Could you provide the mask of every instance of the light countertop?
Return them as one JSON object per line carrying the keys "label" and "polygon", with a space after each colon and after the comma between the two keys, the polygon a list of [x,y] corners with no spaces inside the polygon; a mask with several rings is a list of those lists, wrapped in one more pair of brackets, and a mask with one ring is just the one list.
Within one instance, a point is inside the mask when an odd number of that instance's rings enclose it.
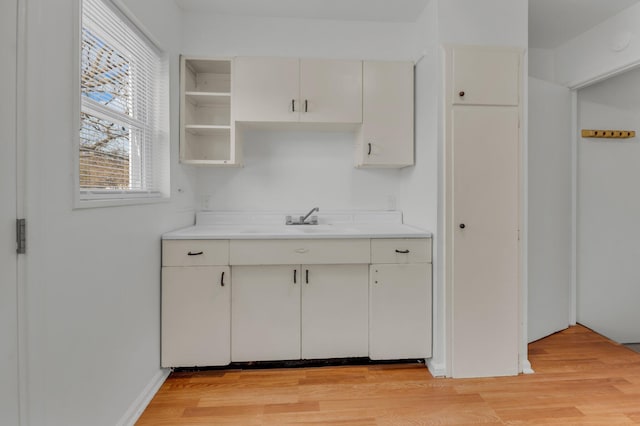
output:
{"label": "light countertop", "polygon": [[201,212],[196,216],[196,225],[169,232],[163,235],[162,239],[324,239],[347,238],[429,238],[433,235],[425,230],[402,223],[402,212],[376,212],[368,211],[348,212],[344,211],[324,213],[320,211],[318,225],[285,225],[283,212]]}

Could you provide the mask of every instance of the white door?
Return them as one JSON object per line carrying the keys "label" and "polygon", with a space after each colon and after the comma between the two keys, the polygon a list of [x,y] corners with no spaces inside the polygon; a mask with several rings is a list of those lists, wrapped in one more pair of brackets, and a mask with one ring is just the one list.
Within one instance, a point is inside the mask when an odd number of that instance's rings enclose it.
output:
{"label": "white door", "polygon": [[303,59],[300,62],[300,97],[301,109],[300,121],[307,122],[350,123],[362,123],[362,61],[341,60]]}
{"label": "white door", "polygon": [[529,343],[568,327],[571,320],[571,258],[572,210],[571,163],[572,158],[571,141],[571,94],[569,88],[529,77],[528,174],[528,301],[527,336]]}
{"label": "white door", "polygon": [[314,359],[344,357],[366,357],[368,352],[368,265],[303,265],[301,269],[302,275],[302,343],[301,347],[303,359]]}
{"label": "white door", "polygon": [[163,367],[186,367],[226,365],[230,363],[230,303],[231,285],[230,268],[226,266],[178,266],[178,267],[162,267],[162,346],[161,359]]}
{"label": "white door", "polygon": [[232,361],[263,361],[300,359],[300,295],[301,277],[299,265],[269,265],[265,266],[233,266],[232,271],[233,276],[232,297],[232,341]]}
{"label": "white door", "polygon": [[453,244],[452,293],[453,301],[452,324],[452,373],[454,377],[514,375],[518,373],[519,332],[518,227],[519,150],[518,107],[495,107],[457,106],[452,110],[453,196]]}
{"label": "white door", "polygon": [[246,57],[237,57],[234,62],[233,91],[234,116],[236,121],[275,122],[297,122],[302,106],[299,100],[299,78],[300,68],[298,59],[280,58]]}
{"label": "white door", "polygon": [[16,103],[17,1],[11,0],[0,3],[0,55],[3,59],[0,63],[0,128],[2,132],[0,139],[0,209],[0,344],[0,425],[19,425],[18,369],[17,274],[17,260],[15,236],[17,196],[16,191]]}

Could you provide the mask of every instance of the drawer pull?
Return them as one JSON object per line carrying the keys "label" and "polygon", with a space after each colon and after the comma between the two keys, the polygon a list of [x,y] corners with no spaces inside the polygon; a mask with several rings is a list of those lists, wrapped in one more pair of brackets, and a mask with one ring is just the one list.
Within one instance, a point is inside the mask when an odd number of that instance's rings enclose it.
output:
{"label": "drawer pull", "polygon": [[309,249],[303,248],[300,248],[293,250],[297,253],[303,254],[309,252]]}
{"label": "drawer pull", "polygon": [[221,273],[220,284],[223,288],[225,285],[224,280],[224,276],[225,272],[224,271]]}
{"label": "drawer pull", "polygon": [[188,254],[188,256],[195,256],[202,255],[203,253],[203,251],[197,252],[193,252],[189,251]]}
{"label": "drawer pull", "polygon": [[405,250],[400,250],[396,249],[395,252],[398,253],[403,254],[407,254],[411,251],[407,249]]}

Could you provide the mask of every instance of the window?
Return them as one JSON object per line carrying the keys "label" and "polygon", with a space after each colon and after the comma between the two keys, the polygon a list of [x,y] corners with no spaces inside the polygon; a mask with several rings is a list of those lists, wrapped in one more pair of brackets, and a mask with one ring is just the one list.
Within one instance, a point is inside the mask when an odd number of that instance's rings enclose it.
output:
{"label": "window", "polygon": [[82,0],[81,56],[80,61],[80,130],[77,169],[80,201],[149,198],[157,198],[166,195],[163,190],[166,185],[163,156],[168,155],[163,136],[167,134],[160,126],[160,115],[165,97],[161,89],[165,66],[159,50],[108,0]]}

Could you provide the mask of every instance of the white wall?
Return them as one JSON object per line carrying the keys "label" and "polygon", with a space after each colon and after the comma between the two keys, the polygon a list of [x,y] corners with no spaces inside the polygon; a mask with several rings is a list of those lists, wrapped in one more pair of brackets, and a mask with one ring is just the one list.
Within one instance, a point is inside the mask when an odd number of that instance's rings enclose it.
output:
{"label": "white wall", "polygon": [[[193,193],[189,191],[174,196],[171,202],[151,205],[73,210],[73,140],[77,133],[73,95],[76,85],[74,63],[78,53],[76,39],[77,0],[31,0],[27,2],[26,139],[26,209],[29,251],[25,258],[27,269],[26,281],[28,342],[28,425],[113,425],[126,418],[125,414],[147,386],[162,375],[159,365],[160,295],[160,234],[193,221]],[[131,6],[147,12],[140,18],[157,21],[155,38],[172,53],[172,71],[177,71],[177,52],[180,39],[179,11],[171,0],[153,1],[130,0]],[[172,148],[173,167],[177,166],[177,145]],[[177,122],[173,119],[172,138],[177,139]],[[177,171],[173,187],[180,185],[181,173]],[[173,84],[170,91],[177,100],[177,85]],[[178,116],[174,101],[173,118]]]}
{"label": "white wall", "polygon": [[231,169],[205,168],[199,170],[199,180],[202,208],[218,210],[289,210],[295,212],[308,210],[316,206],[320,207],[320,215],[326,210],[355,209],[372,209],[377,210],[394,209],[398,188],[399,171],[393,169],[385,170],[357,169],[353,166],[355,134],[346,132],[306,131],[246,130],[244,136],[244,167]]}
{"label": "white wall", "polygon": [[627,9],[555,49],[556,81],[561,84],[570,87],[582,86],[594,80],[598,80],[607,75],[640,63],[640,3]]}
{"label": "white wall", "polygon": [[528,53],[528,73],[530,77],[551,82],[555,81],[555,58],[554,51],[550,49],[533,48],[529,48]]}
{"label": "white wall", "polygon": [[[577,271],[577,316],[579,322],[618,342],[640,342],[640,311],[637,303],[640,298],[640,271],[637,266],[640,255],[640,221],[640,199],[638,195],[638,183],[640,179],[640,146],[637,138],[624,140],[598,139],[582,139],[578,140]],[[578,94],[579,129],[624,129],[637,130],[640,119],[640,70],[634,70],[581,90]]]}
{"label": "white wall", "polygon": [[572,186],[572,131],[571,96],[570,89],[545,81],[529,77],[528,199],[528,341],[533,341],[568,327],[571,320]]}
{"label": "white wall", "polygon": [[429,230],[433,233],[433,317],[434,323],[431,371],[437,374],[445,374],[444,328],[443,323],[444,309],[442,287],[439,283],[439,255],[437,249],[440,235],[438,225],[439,158],[440,98],[439,93],[441,89],[440,50],[438,39],[437,1],[433,0],[426,5],[425,9],[417,21],[416,36],[417,46],[416,50],[420,53],[420,59],[415,68],[415,166],[401,169],[401,187],[399,193],[398,206],[404,213],[405,221]]}
{"label": "white wall", "polygon": [[526,48],[528,44],[528,0],[485,0],[481,1],[473,0],[439,0],[439,35],[441,43],[476,45],[515,46]]}
{"label": "white wall", "polygon": [[289,18],[250,17],[246,16],[218,15],[209,13],[184,13],[183,53],[192,55],[233,56],[267,56],[366,59],[386,59],[409,60],[415,57],[414,24],[355,21],[337,21]]}
{"label": "white wall", "polygon": [[[323,209],[382,209],[395,208],[400,186],[400,172],[396,170],[354,169],[355,134],[282,128],[277,130],[251,130],[244,133],[244,168],[232,169],[199,168],[197,174],[199,208],[222,210],[246,209],[265,210],[293,209],[297,211],[317,206]],[[182,53],[210,57],[259,56],[304,57],[396,60],[415,60],[415,24],[335,21],[285,18],[260,18],[197,13],[185,13]]]}

